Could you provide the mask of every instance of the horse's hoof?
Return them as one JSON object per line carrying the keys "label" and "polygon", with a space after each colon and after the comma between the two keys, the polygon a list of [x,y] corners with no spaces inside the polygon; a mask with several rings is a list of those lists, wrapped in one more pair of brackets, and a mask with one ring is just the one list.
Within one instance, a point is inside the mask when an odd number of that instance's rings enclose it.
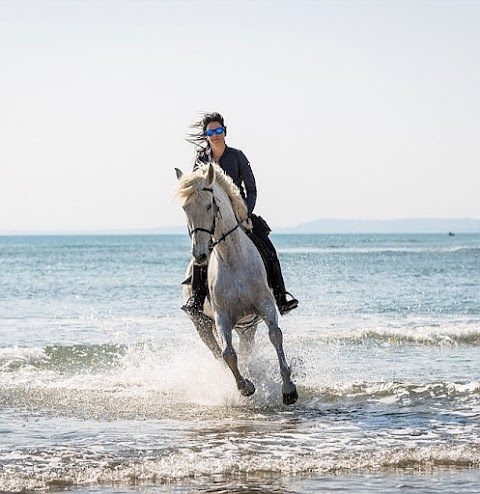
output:
{"label": "horse's hoof", "polygon": [[255,392],[255,387],[252,382],[246,379],[243,384],[240,388],[241,394],[244,396],[250,396],[254,394]]}
{"label": "horse's hoof", "polygon": [[283,403],[286,405],[290,405],[294,404],[297,400],[298,398],[298,394],[296,389],[294,389],[294,391],[290,393],[283,393]]}

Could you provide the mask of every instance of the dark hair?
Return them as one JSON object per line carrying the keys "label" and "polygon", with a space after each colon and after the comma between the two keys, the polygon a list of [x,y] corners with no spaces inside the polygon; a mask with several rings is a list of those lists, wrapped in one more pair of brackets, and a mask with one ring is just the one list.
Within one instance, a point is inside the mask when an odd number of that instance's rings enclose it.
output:
{"label": "dark hair", "polygon": [[187,137],[187,141],[195,145],[196,147],[197,156],[204,155],[210,151],[210,146],[205,135],[205,132],[208,125],[213,122],[219,122],[225,129],[225,136],[226,134],[226,127],[223,116],[217,112],[213,112],[211,113],[204,113],[202,119],[192,124],[190,128],[199,129],[190,133],[189,133]]}

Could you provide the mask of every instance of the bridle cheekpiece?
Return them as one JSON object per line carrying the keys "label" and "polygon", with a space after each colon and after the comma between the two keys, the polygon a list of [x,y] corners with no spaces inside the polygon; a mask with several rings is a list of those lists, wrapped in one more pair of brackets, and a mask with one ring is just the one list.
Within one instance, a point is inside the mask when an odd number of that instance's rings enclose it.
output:
{"label": "bridle cheekpiece", "polygon": [[235,227],[234,227],[227,232],[222,235],[218,240],[215,240],[213,236],[215,231],[216,223],[217,216],[220,210],[220,209],[216,201],[213,189],[208,187],[205,187],[200,190],[210,192],[212,195],[213,221],[212,226],[210,230],[200,227],[194,228],[192,230],[188,229],[189,231],[189,236],[192,237],[194,233],[201,231],[210,234],[211,236],[209,243],[209,250],[212,251],[215,246],[226,239],[228,235],[234,232],[240,226],[242,222],[238,222]]}

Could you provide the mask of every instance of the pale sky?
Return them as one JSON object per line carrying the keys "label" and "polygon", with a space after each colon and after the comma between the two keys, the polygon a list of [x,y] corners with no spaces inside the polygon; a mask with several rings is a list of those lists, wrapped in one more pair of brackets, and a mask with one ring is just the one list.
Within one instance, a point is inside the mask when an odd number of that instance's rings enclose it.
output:
{"label": "pale sky", "polygon": [[480,1],[372,1],[281,1],[57,0],[0,0],[0,232],[26,230],[60,230],[145,229],[184,224],[183,212],[173,193],[176,183],[174,167],[191,170],[194,148],[184,140],[190,125],[202,111],[220,111],[228,124],[227,144],[244,150],[256,175],[258,191],[257,211],[273,226],[291,226],[321,218],[389,219],[419,217],[480,218]]}

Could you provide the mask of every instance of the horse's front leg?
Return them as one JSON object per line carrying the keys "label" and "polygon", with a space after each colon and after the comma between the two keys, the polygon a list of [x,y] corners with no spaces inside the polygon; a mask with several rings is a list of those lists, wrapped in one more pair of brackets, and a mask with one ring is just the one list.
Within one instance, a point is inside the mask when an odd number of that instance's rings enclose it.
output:
{"label": "horse's front leg", "polygon": [[237,355],[232,343],[232,324],[229,323],[222,318],[217,316],[215,321],[217,328],[222,340],[222,357],[234,375],[236,381],[237,387],[243,396],[251,396],[255,391],[255,387],[252,382],[242,376],[238,368],[238,362]]}
{"label": "horse's front leg", "polygon": [[283,334],[277,323],[277,315],[272,313],[274,311],[268,311],[269,315],[264,319],[269,329],[269,337],[276,351],[279,363],[281,376],[283,381],[282,390],[284,404],[289,405],[293,404],[298,400],[298,395],[295,384],[291,381],[291,369],[287,363],[283,348]]}
{"label": "horse's front leg", "polygon": [[[206,345],[217,359],[221,359],[221,351],[213,332],[213,327],[214,321],[203,312],[198,314],[187,314],[193,323],[201,339]],[[185,301],[192,294],[191,285],[184,285],[184,297]],[[187,270],[187,277],[189,276],[192,270],[191,271],[191,264]]]}
{"label": "horse's front leg", "polygon": [[197,315],[191,315],[189,316],[193,323],[201,339],[211,351],[215,358],[219,359],[222,357],[220,348],[215,338],[213,331],[213,320],[204,314],[202,313]]}

